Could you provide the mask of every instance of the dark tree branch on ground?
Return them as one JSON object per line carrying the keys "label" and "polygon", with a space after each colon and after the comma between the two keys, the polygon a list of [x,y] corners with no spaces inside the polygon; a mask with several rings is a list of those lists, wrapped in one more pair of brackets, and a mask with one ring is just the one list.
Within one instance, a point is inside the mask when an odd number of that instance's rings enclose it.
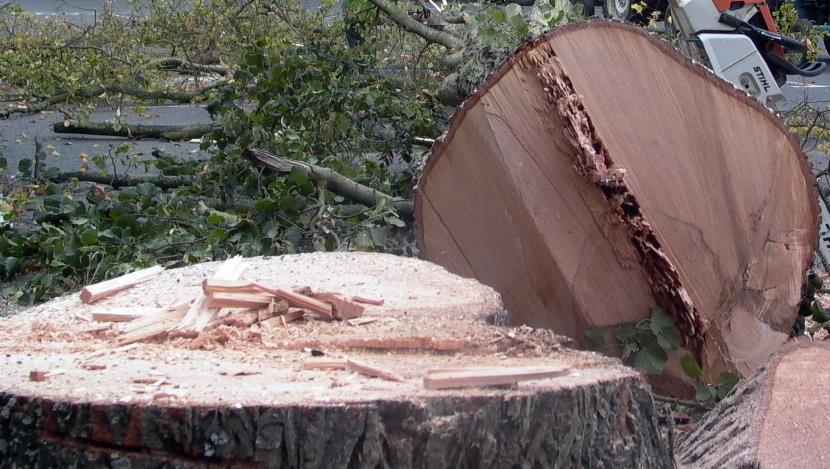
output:
{"label": "dark tree branch on ground", "polygon": [[181,103],[187,103],[227,84],[226,82],[222,82],[191,92],[187,92],[163,90],[148,90],[132,85],[121,85],[117,84],[91,87],[84,88],[72,94],[68,93],[59,93],[24,107],[0,110],[0,119],[8,118],[14,114],[28,114],[40,112],[52,105],[63,102],[73,98],[91,98],[105,93],[114,94],[122,94],[146,100],[163,100]]}
{"label": "dark tree branch on ground", "polygon": [[157,60],[152,62],[151,66],[163,70],[174,70],[183,73],[209,73],[218,74],[224,76],[228,74],[228,68],[223,66],[198,63],[172,57]]}
{"label": "dark tree branch on ground", "polygon": [[113,136],[131,138],[152,138],[173,141],[183,141],[201,137],[212,131],[213,124],[171,125],[116,124],[105,122],[99,122],[70,120],[53,124],[53,132],[61,133]]}
{"label": "dark tree branch on ground", "polygon": [[413,18],[405,11],[390,3],[385,0],[368,0],[385,13],[393,21],[406,30],[419,36],[428,42],[440,44],[450,49],[458,49],[464,46],[462,41],[457,37],[446,32],[437,30],[430,27],[419,22]]}
{"label": "dark tree branch on ground", "polygon": [[266,167],[280,173],[289,173],[295,167],[304,170],[309,177],[315,181],[325,183],[327,189],[337,194],[369,207],[377,205],[381,200],[385,199],[390,201],[399,215],[408,218],[412,218],[414,211],[414,205],[413,200],[395,199],[389,195],[354,181],[341,174],[326,168],[298,161],[280,157],[259,149],[247,149],[242,155],[256,164]]}
{"label": "dark tree branch on ground", "polygon": [[154,185],[164,190],[177,188],[192,184],[194,178],[187,176],[131,176],[127,175],[121,176],[107,175],[99,173],[94,173],[78,171],[64,172],[45,176],[45,178],[54,183],[63,183],[76,180],[82,182],[87,182],[108,185],[116,189],[121,187],[134,186],[145,183]]}

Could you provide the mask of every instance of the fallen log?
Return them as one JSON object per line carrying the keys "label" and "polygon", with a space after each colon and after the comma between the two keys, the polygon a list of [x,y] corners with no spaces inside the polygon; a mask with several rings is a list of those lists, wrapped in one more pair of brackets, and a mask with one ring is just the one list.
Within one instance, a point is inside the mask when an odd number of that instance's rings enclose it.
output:
{"label": "fallen log", "polygon": [[130,124],[116,124],[108,122],[96,122],[84,120],[68,120],[60,122],[53,123],[53,132],[58,133],[64,133],[123,137],[133,139],[145,138],[160,139],[171,141],[185,141],[202,137],[213,130],[213,124],[165,125]]}
{"label": "fallen log", "polygon": [[830,415],[827,405],[830,400],[830,376],[827,372],[827,364],[830,360],[830,347],[827,343],[803,339],[786,345],[749,379],[738,385],[734,392],[703,417],[690,432],[678,441],[676,456],[682,467],[701,469],[733,467],[738,468],[773,468],[787,467],[810,468],[827,467],[827,452],[823,437]]}
{"label": "fallen log", "polygon": [[[664,42],[632,26],[604,21],[592,21],[560,28],[524,46],[455,113],[447,137],[435,145],[419,184],[416,200],[417,238],[422,257],[461,275],[476,278],[501,292],[513,323],[549,328],[588,344],[585,333],[589,328],[633,323],[648,318],[651,308],[659,305],[676,319],[685,348],[702,363],[705,379],[714,382],[723,370],[747,376],[787,339],[798,308],[802,286],[816,243],[818,209],[813,179],[804,154],[781,120],[759,103],[684,58]],[[676,382],[666,391],[678,395]]]}

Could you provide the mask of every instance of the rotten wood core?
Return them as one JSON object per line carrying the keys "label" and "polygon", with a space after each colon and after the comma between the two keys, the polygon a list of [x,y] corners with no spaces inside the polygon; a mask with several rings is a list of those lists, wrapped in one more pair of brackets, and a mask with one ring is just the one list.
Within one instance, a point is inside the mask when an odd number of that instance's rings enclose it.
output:
{"label": "rotten wood core", "polygon": [[[722,371],[736,371],[746,377],[786,340],[800,301],[803,280],[815,250],[818,215],[814,178],[797,141],[767,108],[686,59],[661,40],[629,25],[597,20],[563,27],[526,44],[458,109],[447,136],[434,147],[418,187],[416,201],[417,241],[423,257],[460,275],[475,278],[501,292],[513,323],[549,328],[589,345],[584,333],[591,327],[605,328],[645,320],[656,305],[675,316],[686,349],[701,362],[706,378],[713,382]],[[673,379],[684,380],[679,370],[668,370]],[[665,392],[678,393],[676,382]],[[587,48],[593,59],[584,60]]]}

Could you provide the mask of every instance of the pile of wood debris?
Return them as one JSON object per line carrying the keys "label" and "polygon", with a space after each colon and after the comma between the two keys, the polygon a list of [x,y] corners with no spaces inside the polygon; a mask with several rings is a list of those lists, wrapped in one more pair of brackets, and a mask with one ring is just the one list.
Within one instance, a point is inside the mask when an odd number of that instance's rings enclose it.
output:
{"label": "pile of wood debris", "polygon": [[[246,266],[242,258],[238,256],[224,262],[214,274],[202,282],[202,292],[195,298],[163,308],[140,310],[129,308],[110,309],[92,314],[91,320],[102,322],[124,322],[118,340],[119,346],[167,335],[171,337],[195,337],[220,325],[247,327],[257,324],[264,327],[285,327],[288,323],[310,317],[325,320],[346,320],[355,325],[374,321],[374,318],[360,318],[364,310],[363,304],[382,305],[383,301],[355,296],[348,298],[336,293],[316,293],[307,288],[291,291],[247,281],[241,278]],[[159,265],[96,284],[85,286],[80,295],[81,301],[90,304],[128,289],[161,273],[164,269]]]}
{"label": "pile of wood debris", "polygon": [[[211,275],[201,281],[201,292],[188,301],[180,301],[167,307],[147,308],[106,307],[91,313],[89,320],[106,323],[123,323],[118,332],[116,350],[125,351],[142,341],[161,338],[194,338],[188,348],[199,348],[210,339],[212,332],[224,326],[239,328],[278,328],[303,319],[326,321],[343,321],[355,326],[378,321],[377,317],[362,317],[366,305],[384,305],[384,300],[326,292],[315,292],[309,287],[298,288],[293,291],[243,279],[246,263],[238,256],[227,260]],[[510,386],[522,381],[552,378],[568,374],[569,368],[559,366],[485,367],[428,370],[422,378],[422,388],[432,390],[488,386]],[[81,302],[91,304],[125,291],[164,272],[163,267],[155,266],[83,288],[80,295]],[[334,360],[329,359],[309,361],[303,364],[303,370],[342,370],[388,381],[404,382],[405,378],[374,365],[344,355]],[[62,374],[63,370],[41,371],[32,369],[29,377],[31,381],[42,381],[52,376]],[[439,340],[429,348],[436,350],[453,350]],[[393,345],[406,348],[407,340],[392,340]],[[315,356],[328,355],[321,351],[311,350]],[[85,358],[95,358],[103,353],[99,351]]]}

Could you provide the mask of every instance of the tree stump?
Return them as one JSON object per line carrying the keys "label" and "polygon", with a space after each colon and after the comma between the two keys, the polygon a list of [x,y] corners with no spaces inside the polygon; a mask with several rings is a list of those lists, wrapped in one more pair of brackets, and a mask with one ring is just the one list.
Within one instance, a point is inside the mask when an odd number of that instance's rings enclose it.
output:
{"label": "tree stump", "polygon": [[525,45],[456,112],[447,136],[435,145],[421,179],[416,200],[417,239],[423,257],[465,277],[475,278],[501,292],[513,323],[547,327],[587,344],[586,329],[632,323],[649,317],[650,310],[658,305],[675,316],[686,348],[702,364],[705,378],[713,383],[724,370],[747,376],[786,340],[797,313],[802,287],[816,244],[818,212],[814,181],[802,150],[781,120],[762,105],[682,56],[663,41],[630,25],[592,20],[558,29]]}
{"label": "tree stump", "polygon": [[[222,326],[201,339],[162,338],[130,348],[113,347],[123,323],[103,323],[107,330],[82,320],[92,313],[130,305],[138,311],[175,304],[199,293],[202,280],[217,268],[217,262],[167,271],[150,280],[91,305],[82,304],[75,293],[0,321],[0,461],[16,467],[303,467],[315,468],[386,467],[671,467],[669,444],[661,437],[648,387],[637,373],[608,358],[563,347],[563,338],[547,330],[502,327],[504,311],[496,291],[423,261],[380,254],[333,253],[245,259],[249,266],[241,278],[286,289],[302,288],[384,301],[382,305],[368,304],[358,323],[305,319],[274,328]],[[539,366],[566,367],[564,376],[520,382],[516,386],[431,390],[424,387],[423,378],[430,369]],[[340,359],[362,364],[352,372],[336,366]],[[366,375],[367,367],[383,370],[387,380]],[[44,372],[30,380],[29,372]]]}
{"label": "tree stump", "polygon": [[824,441],[830,414],[826,404],[830,401],[830,376],[827,372],[827,364],[830,360],[830,344],[803,339],[786,345],[750,378],[744,382],[727,398],[722,401],[699,422],[692,431],[679,441],[677,454],[678,460],[683,466],[694,468],[779,468],[783,467],[816,468],[828,466],[828,452]]}

